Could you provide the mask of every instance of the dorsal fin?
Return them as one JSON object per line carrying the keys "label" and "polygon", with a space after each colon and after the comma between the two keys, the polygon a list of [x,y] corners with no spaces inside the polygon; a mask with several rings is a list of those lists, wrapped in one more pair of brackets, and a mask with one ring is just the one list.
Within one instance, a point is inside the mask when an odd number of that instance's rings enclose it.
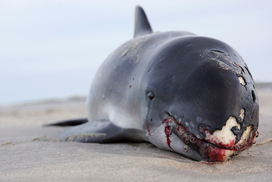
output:
{"label": "dorsal fin", "polygon": [[136,7],[135,16],[135,24],[134,37],[137,37],[142,35],[149,34],[153,32],[151,27],[149,23],[145,13],[143,9],[139,6]]}

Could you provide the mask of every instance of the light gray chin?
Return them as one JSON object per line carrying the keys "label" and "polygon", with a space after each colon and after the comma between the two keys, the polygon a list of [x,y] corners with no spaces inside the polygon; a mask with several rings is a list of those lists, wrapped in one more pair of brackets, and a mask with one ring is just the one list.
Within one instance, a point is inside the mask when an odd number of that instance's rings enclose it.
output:
{"label": "light gray chin", "polygon": [[192,159],[196,160],[200,161],[198,160],[203,160],[203,159],[198,152],[194,150],[184,143],[183,142],[180,138],[173,133],[171,133],[173,134],[169,137],[171,142],[170,145],[173,150],[174,151],[183,155]]}
{"label": "light gray chin", "polygon": [[156,146],[161,149],[162,149],[175,152],[183,155],[192,159],[197,160],[203,160],[199,153],[196,151],[192,149],[187,145],[177,136],[173,133],[169,136],[170,141],[170,147],[167,143],[167,137],[164,131],[165,129],[165,125],[163,124],[158,127],[153,129],[152,128],[150,132],[151,136],[148,136],[149,141]]}

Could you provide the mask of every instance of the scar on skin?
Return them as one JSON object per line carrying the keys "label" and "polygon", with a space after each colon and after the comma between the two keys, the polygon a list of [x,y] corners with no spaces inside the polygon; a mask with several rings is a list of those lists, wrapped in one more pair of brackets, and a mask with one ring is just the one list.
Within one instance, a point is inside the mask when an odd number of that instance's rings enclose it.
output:
{"label": "scar on skin", "polygon": [[209,142],[217,144],[221,143],[225,145],[230,145],[228,146],[234,145],[235,139],[236,137],[231,130],[232,127],[237,126],[239,130],[240,128],[240,124],[237,122],[235,117],[231,116],[227,121],[225,126],[222,127],[222,130],[218,130],[213,133],[214,134],[210,134],[209,131],[205,131],[206,136],[206,140],[211,141]]}
{"label": "scar on skin", "polygon": [[245,81],[243,77],[238,77],[240,83],[244,86],[245,86]]}
{"label": "scar on skin", "polygon": [[242,122],[244,118],[244,116],[245,110],[243,109],[242,108],[239,116],[241,119]]}
{"label": "scar on skin", "polygon": [[126,56],[126,54],[127,54],[129,50],[128,49],[124,51],[122,55],[122,57]]}
{"label": "scar on skin", "polygon": [[247,142],[250,137],[250,133],[252,129],[252,126],[248,126],[247,129],[246,129],[241,137],[240,141],[235,145],[239,146],[242,146]]}
{"label": "scar on skin", "polygon": [[[216,131],[212,134],[209,133],[209,131],[205,131],[206,137],[207,140],[213,143],[218,144],[216,143],[221,143],[225,145],[229,145],[231,148],[231,145],[234,145],[235,139],[236,137],[231,130],[232,127],[237,126],[238,129],[240,129],[240,125],[235,117],[231,116],[227,121],[225,126],[223,126],[221,130],[218,130]],[[243,109],[241,109],[239,117],[240,117],[243,122],[245,110]]]}

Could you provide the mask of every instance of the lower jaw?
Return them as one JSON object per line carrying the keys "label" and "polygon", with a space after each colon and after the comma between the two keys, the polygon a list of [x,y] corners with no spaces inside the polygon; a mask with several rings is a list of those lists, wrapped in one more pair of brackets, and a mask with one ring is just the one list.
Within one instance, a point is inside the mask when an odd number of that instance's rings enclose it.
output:
{"label": "lower jaw", "polygon": [[226,161],[232,156],[236,153],[236,151],[232,149],[226,149],[214,146],[211,146],[205,147],[205,145],[201,145],[200,147],[199,145],[199,150],[201,157],[205,160],[209,162],[222,162]]}
{"label": "lower jaw", "polygon": [[[255,132],[254,136],[251,136],[251,138],[249,134],[251,130],[252,132],[252,126],[249,126],[248,128],[249,132],[244,132],[243,136],[242,136],[241,140],[231,147],[230,148],[226,148],[212,144],[209,143],[204,140],[199,140],[198,143],[200,154],[202,153],[205,155],[201,156],[206,160],[210,162],[215,162],[219,161],[222,162],[227,161],[230,157],[235,156],[239,154],[243,151],[249,148],[255,143],[255,139],[257,135],[257,132]],[[206,145],[209,147],[202,147]],[[203,143],[207,143],[205,144],[203,146]],[[201,143],[202,141],[202,145]]]}

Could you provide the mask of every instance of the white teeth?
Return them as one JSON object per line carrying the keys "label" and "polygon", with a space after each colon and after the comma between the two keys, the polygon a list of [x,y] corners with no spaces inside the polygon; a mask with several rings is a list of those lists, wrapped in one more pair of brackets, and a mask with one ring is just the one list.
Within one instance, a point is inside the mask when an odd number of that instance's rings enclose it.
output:
{"label": "white teeth", "polygon": [[243,77],[238,77],[238,78],[240,82],[243,86],[245,85],[245,81]]}

